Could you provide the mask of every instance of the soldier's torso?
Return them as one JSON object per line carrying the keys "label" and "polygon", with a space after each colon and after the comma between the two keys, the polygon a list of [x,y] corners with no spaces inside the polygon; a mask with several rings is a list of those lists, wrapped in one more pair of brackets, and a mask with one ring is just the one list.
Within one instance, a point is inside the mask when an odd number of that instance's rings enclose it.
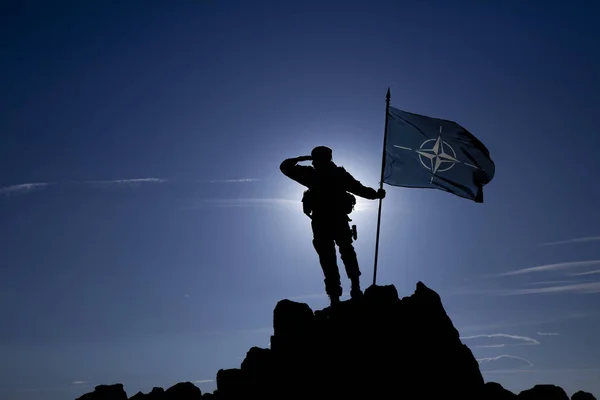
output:
{"label": "soldier's torso", "polygon": [[346,189],[344,185],[343,172],[338,166],[327,170],[313,170],[310,188],[312,198],[313,210],[315,217],[330,215],[346,215],[343,204]]}

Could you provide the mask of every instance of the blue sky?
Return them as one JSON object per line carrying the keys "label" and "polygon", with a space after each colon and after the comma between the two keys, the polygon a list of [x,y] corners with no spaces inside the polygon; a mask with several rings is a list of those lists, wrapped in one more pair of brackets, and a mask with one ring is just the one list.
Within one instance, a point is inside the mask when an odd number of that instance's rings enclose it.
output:
{"label": "blue sky", "polygon": [[[418,279],[440,293],[448,313],[481,364],[485,376],[516,392],[540,383],[558,383],[570,394],[580,388],[600,395],[600,316],[595,307],[600,299],[600,190],[596,182],[600,171],[598,118],[600,81],[598,6],[590,2],[391,2],[293,2],[208,0],[192,2],[73,2],[16,2],[1,5],[0,169],[0,320],[0,397],[21,400],[74,398],[102,383],[122,382],[129,394],[192,380],[204,391],[213,391],[218,368],[238,367],[250,346],[268,347],[274,305],[282,298],[298,299],[318,309],[327,305],[321,271],[312,246],[309,221],[301,210],[302,187],[280,174],[279,164],[284,158],[307,154],[316,144],[333,147],[335,161],[368,186],[378,187],[386,90],[390,86],[394,108],[452,120],[466,127],[488,147],[496,164],[496,177],[484,190],[486,203],[478,204],[440,191],[386,187],[388,195],[383,202],[378,284],[394,284],[403,297],[412,294]],[[365,288],[372,280],[377,202],[363,200],[353,216],[359,235],[356,245]]]}

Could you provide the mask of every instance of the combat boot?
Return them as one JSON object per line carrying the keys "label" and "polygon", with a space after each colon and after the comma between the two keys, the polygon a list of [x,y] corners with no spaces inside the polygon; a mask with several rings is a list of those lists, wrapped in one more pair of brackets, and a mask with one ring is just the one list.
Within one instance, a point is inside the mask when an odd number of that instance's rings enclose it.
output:
{"label": "combat boot", "polygon": [[364,295],[360,287],[360,283],[358,278],[351,280],[351,290],[350,294],[352,299],[360,298],[360,297]]}
{"label": "combat boot", "polygon": [[331,290],[328,290],[328,295],[330,299],[330,306],[334,306],[340,303],[340,298],[342,294],[342,288],[341,286],[337,286]]}

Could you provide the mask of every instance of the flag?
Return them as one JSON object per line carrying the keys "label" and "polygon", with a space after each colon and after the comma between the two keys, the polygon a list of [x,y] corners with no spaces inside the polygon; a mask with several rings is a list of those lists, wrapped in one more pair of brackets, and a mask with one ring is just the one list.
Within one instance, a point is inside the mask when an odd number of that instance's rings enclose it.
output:
{"label": "flag", "polygon": [[385,141],[383,182],[392,186],[439,189],[479,203],[483,203],[483,186],[491,181],[495,172],[495,165],[486,146],[463,127],[455,122],[411,113],[388,106],[386,136]]}

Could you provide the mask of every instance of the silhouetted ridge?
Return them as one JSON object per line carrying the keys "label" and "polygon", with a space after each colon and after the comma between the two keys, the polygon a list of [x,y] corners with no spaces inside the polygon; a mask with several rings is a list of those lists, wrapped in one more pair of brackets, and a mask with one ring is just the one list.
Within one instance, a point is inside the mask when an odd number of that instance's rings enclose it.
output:
{"label": "silhouetted ridge", "polygon": [[591,393],[585,392],[580,390],[580,391],[577,392],[572,395],[571,400],[596,400],[596,399]]}
{"label": "silhouetted ridge", "polygon": [[550,400],[569,400],[569,398],[565,391],[561,387],[554,385],[545,384],[543,385],[536,385],[532,388],[521,392],[518,397],[519,400],[535,400],[539,399]]}
{"label": "silhouetted ridge", "polygon": [[[315,312],[306,304],[285,299],[278,302],[274,310],[273,319],[274,330],[269,349],[251,347],[239,369],[220,369],[217,374],[217,391],[203,394],[190,382],[180,383],[166,390],[155,388],[148,394],[136,393],[131,400],[196,400],[210,397],[216,400],[251,399],[312,399],[321,398],[404,399],[411,400],[424,399],[547,400],[569,400],[563,389],[553,385],[537,385],[516,395],[494,382],[484,383],[478,364],[469,348],[460,341],[459,335],[445,311],[439,295],[419,281],[413,295],[400,299],[394,285],[369,287],[361,298],[347,301]],[[127,398],[122,384],[97,386],[95,391],[82,396],[79,400],[123,400]],[[573,395],[572,400],[596,400],[591,394],[581,391]]]}
{"label": "silhouetted ridge", "polygon": [[112,385],[100,385],[96,386],[94,392],[87,393],[77,399],[78,400],[127,400],[127,395],[124,389],[122,384],[114,384]]}
{"label": "silhouetted ridge", "polygon": [[343,302],[335,307],[313,313],[308,305],[287,300],[280,301],[274,309],[274,333],[271,339],[271,349],[251,348],[240,369],[220,370],[217,375],[218,397],[226,399],[241,398],[245,396],[288,398],[292,397],[307,398],[319,395],[340,398],[346,396],[367,396],[371,398],[402,396],[410,398],[458,395],[464,398],[481,390],[484,384],[477,362],[468,348],[461,343],[458,332],[448,317],[437,294],[419,281],[414,295],[400,300],[394,286],[370,286],[361,299]]}

